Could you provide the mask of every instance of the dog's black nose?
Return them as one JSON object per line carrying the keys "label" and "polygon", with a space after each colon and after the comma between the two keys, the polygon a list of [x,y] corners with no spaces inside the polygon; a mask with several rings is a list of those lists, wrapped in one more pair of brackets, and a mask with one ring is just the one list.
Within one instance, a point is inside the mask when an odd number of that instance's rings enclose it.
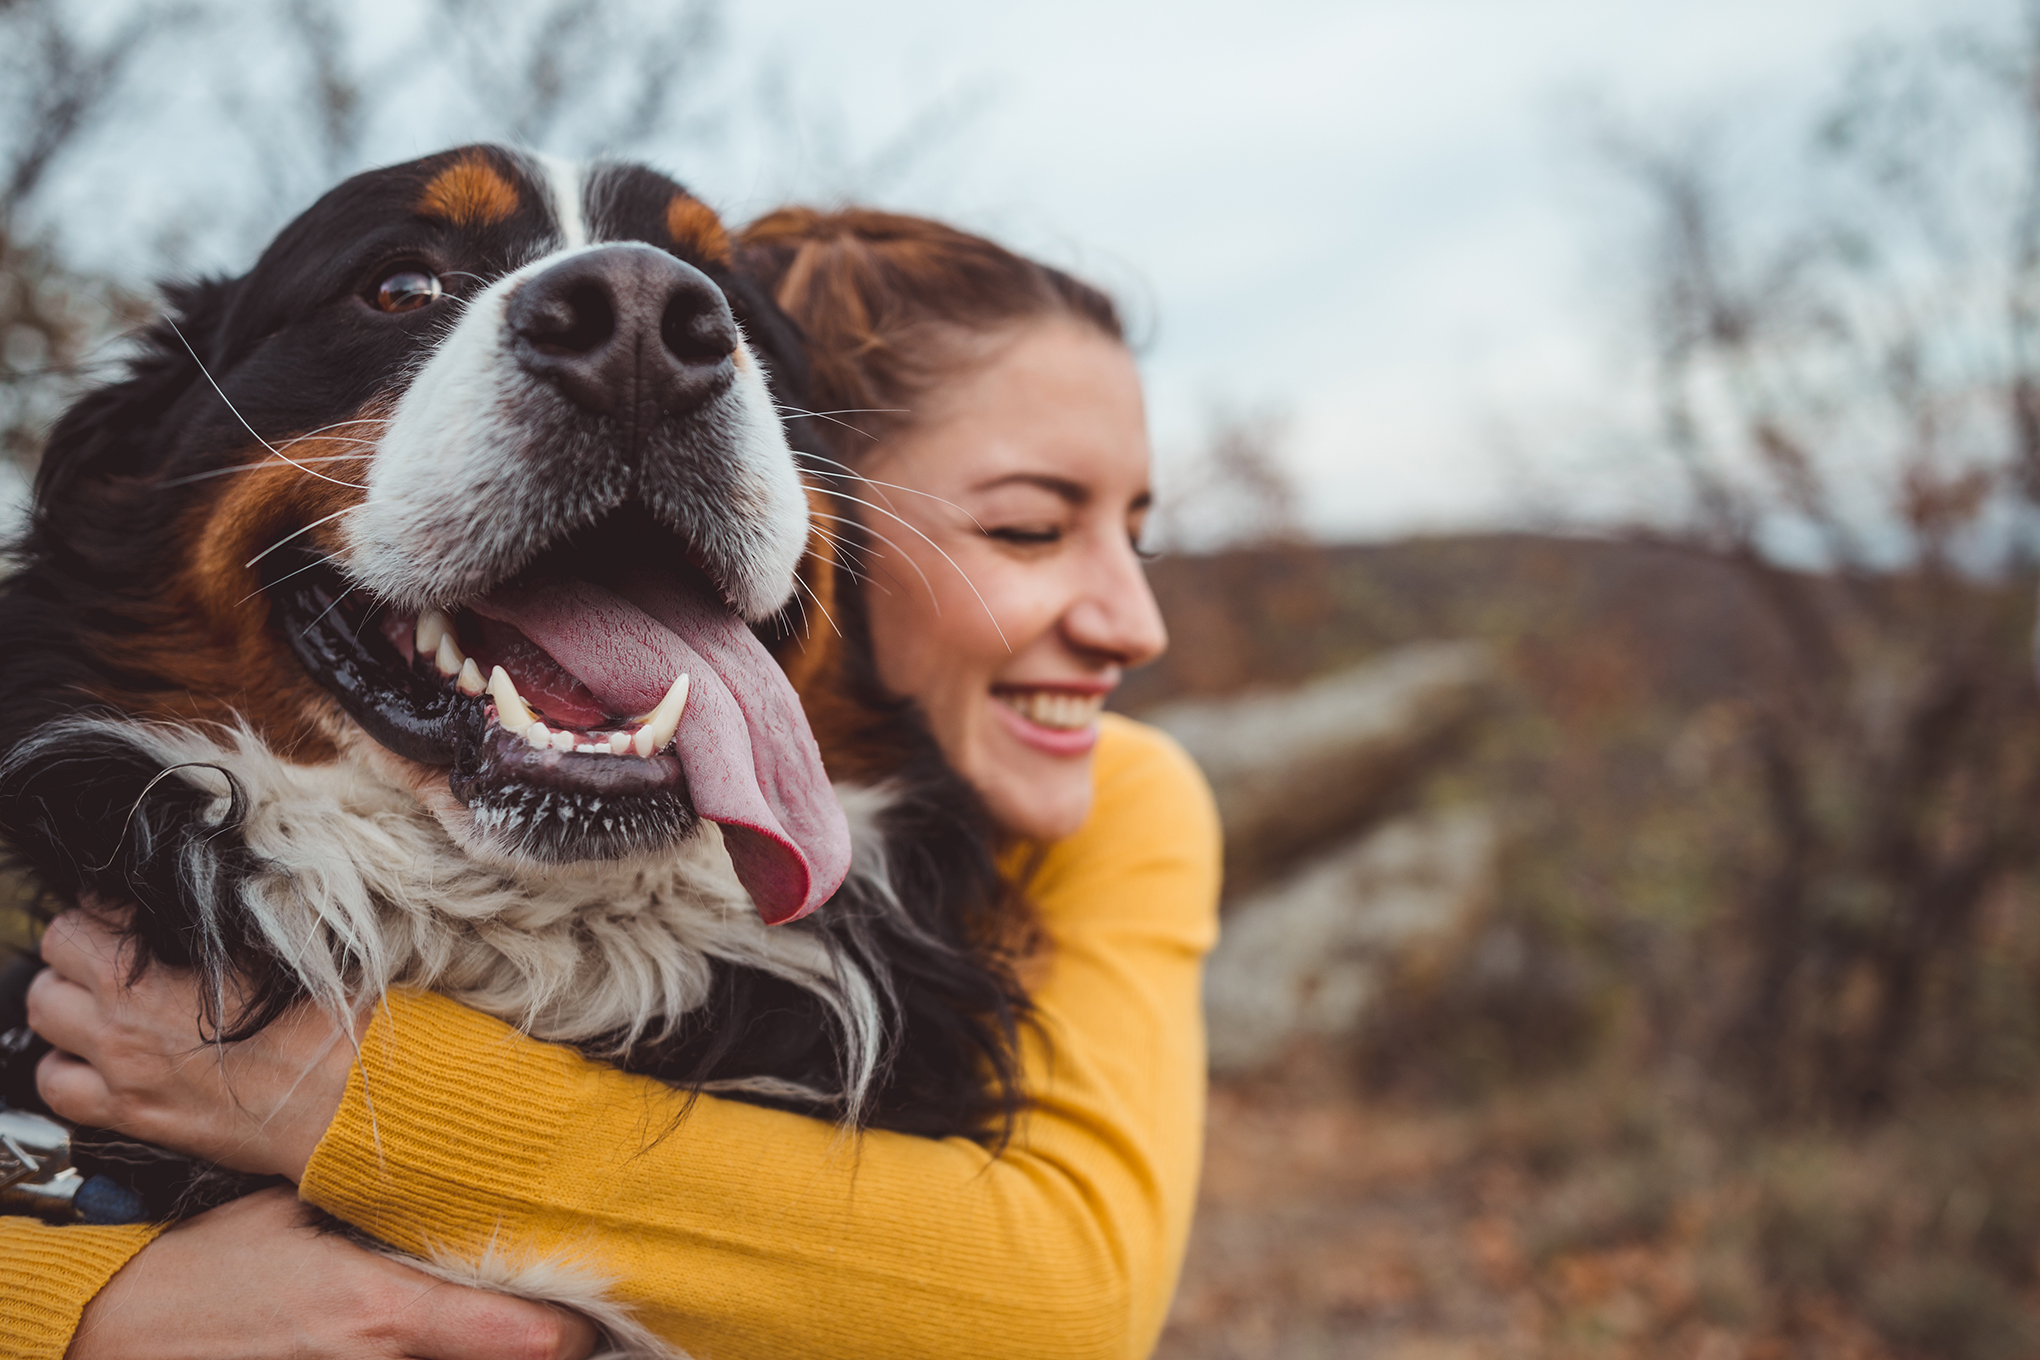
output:
{"label": "dog's black nose", "polygon": [[587,410],[619,417],[641,432],[659,418],[693,409],[726,386],[734,376],[732,353],[740,337],[721,289],[700,270],[648,245],[614,245],[576,255],[524,281],[506,309],[518,362]]}

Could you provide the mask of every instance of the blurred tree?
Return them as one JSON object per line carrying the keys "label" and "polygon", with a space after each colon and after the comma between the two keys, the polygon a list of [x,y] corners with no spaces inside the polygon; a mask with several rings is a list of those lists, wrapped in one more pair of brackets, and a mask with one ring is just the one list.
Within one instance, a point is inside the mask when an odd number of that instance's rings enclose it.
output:
{"label": "blurred tree", "polygon": [[138,317],[141,299],[108,279],[68,266],[54,232],[30,225],[30,207],[53,170],[74,154],[122,91],[125,77],[140,53],[163,34],[190,20],[188,10],[159,7],[129,16],[107,32],[89,32],[60,0],[0,0],[0,255],[0,456],[24,469],[32,463],[45,428],[75,391],[95,342]]}
{"label": "blurred tree", "polygon": [[1772,1108],[1872,1111],[1891,1102],[1907,1072],[1963,1052],[1961,1019],[1982,965],[1977,917],[1991,894],[2040,855],[2040,706],[2032,668],[2030,582],[2040,511],[2040,6],[2027,6],[2016,32],[1954,31],[1931,43],[1864,48],[1794,166],[1752,158],[1771,175],[1762,186],[1729,175],[1717,140],[1654,144],[1626,134],[1607,138],[1613,162],[1647,208],[1644,324],[1651,343],[1656,441],[1682,469],[1689,514],[1677,536],[1736,563],[1787,643],[1783,666],[1750,676],[1734,712],[1764,843],[1740,865],[1746,910],[1716,958],[1740,974],[1724,1039]]}
{"label": "blurred tree", "polygon": [[1268,409],[1246,410],[1217,405],[1210,410],[1201,445],[1190,458],[1178,464],[1156,507],[1153,538],[1174,548],[1195,549],[1250,548],[1299,543],[1306,538],[1300,516],[1300,498],[1283,454],[1290,420],[1283,412]]}
{"label": "blurred tree", "polygon": [[1213,406],[1197,452],[1165,470],[1147,538],[1167,551],[1197,553],[1196,587],[1168,597],[1167,619],[1176,644],[1166,666],[1170,681],[1194,693],[1225,693],[1251,682],[1283,682],[1303,679],[1334,614],[1329,564],[1303,523],[1301,498],[1283,452],[1290,421],[1281,411]]}

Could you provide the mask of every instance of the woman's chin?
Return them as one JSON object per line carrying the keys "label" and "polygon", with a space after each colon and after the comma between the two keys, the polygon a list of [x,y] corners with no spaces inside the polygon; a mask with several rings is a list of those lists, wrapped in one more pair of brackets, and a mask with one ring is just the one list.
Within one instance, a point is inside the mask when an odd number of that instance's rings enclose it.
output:
{"label": "woman's chin", "polygon": [[1051,841],[1073,834],[1082,826],[1090,811],[1093,789],[1089,748],[1095,744],[1095,728],[1092,741],[1079,753],[1051,756],[1035,748],[1005,740],[988,743],[987,760],[966,775],[980,791],[993,818],[1005,832],[1034,841]]}

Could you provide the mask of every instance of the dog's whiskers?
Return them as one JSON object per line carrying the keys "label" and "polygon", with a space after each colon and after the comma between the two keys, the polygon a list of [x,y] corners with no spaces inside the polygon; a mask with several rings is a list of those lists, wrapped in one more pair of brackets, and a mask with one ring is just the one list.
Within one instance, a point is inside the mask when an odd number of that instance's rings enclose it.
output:
{"label": "dog's whiskers", "polygon": [[[256,470],[273,465],[273,460],[266,459],[256,462],[202,472],[157,483],[158,487],[166,489],[185,485],[208,479]],[[360,453],[310,457],[294,461],[305,464],[360,460],[370,455]],[[288,463],[294,460],[284,459]],[[357,441],[367,443],[374,441]]]}
{"label": "dog's whiskers", "polygon": [[311,631],[342,603],[356,587],[348,586],[323,610],[306,627],[299,635],[301,639],[308,636]]}
{"label": "dog's whiskers", "polygon": [[[1012,645],[1005,636],[996,616],[970,577],[939,544],[922,530],[894,512],[873,502],[839,491],[818,487],[817,492],[864,506],[890,518],[923,540],[949,564],[972,592],[1007,650],[1012,652]],[[894,549],[904,553],[895,542]],[[930,584],[931,601],[935,595]],[[927,577],[922,572],[922,578],[926,583]],[[939,616],[939,602],[936,610]]]}
{"label": "dog's whiskers", "polygon": [[906,408],[848,408],[838,411],[820,412],[781,403],[774,403],[777,409],[786,415],[796,418],[806,417],[827,420],[831,423],[874,440],[879,436],[835,417],[850,414],[911,414]]}
{"label": "dog's whiskers", "polygon": [[841,630],[813,590],[796,575],[794,581],[797,588],[807,593],[830,626],[840,639],[843,635]]}
{"label": "dog's whiskers", "polygon": [[855,580],[875,586],[883,590],[883,586],[873,577],[859,569],[868,553],[845,537],[832,533],[817,526],[812,526],[815,534],[833,547],[845,560],[841,561],[842,568]]}
{"label": "dog's whiskers", "polygon": [[[809,468],[813,475],[839,480],[856,480],[871,486],[898,491],[920,496],[956,510],[970,520],[973,526],[983,531],[985,527],[973,514],[959,504],[944,497],[915,488],[871,478],[853,469],[846,473],[832,473]],[[819,488],[815,490],[826,492],[827,488]]]}
{"label": "dog's whiskers", "polygon": [[362,507],[357,504],[348,506],[301,527],[273,543],[244,563],[244,567],[250,567],[296,538],[328,522]]}
{"label": "dog's whiskers", "polygon": [[792,598],[793,603],[798,607],[801,616],[803,637],[812,637],[811,623],[807,611],[806,603],[797,592]]}
{"label": "dog's whiskers", "polygon": [[814,517],[853,527],[887,545],[917,573],[928,592],[938,617],[940,613],[939,601],[933,589],[932,582],[911,555],[907,553],[898,542],[879,532],[863,525],[859,521],[841,516],[822,514],[816,511]]}
{"label": "dog's whiskers", "polygon": [[307,564],[286,574],[265,586],[260,586],[236,602],[236,607],[254,598],[270,586],[277,585],[298,575],[330,562],[331,558],[323,553]]}
{"label": "dog's whiskers", "polygon": [[357,490],[367,490],[365,486],[329,477],[288,457],[261,436],[226,395],[194,348],[173,321],[165,316],[165,322],[190,354],[202,375],[248,432],[273,454],[310,475],[333,484]]}

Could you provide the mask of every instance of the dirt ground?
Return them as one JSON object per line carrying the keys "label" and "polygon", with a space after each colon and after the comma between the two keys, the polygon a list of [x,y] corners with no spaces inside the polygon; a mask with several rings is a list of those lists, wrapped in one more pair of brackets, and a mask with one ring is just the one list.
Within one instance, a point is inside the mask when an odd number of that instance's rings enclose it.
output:
{"label": "dirt ground", "polygon": [[1837,1309],[1804,1309],[1783,1334],[1774,1326],[1742,1330],[1710,1321],[1702,1233],[1677,1221],[1654,1240],[1558,1253],[1536,1253],[1526,1244],[1552,1193],[1482,1144],[1478,1112],[1367,1101],[1354,1093],[1293,1080],[1214,1089],[1201,1204],[1182,1284],[1158,1354],[1163,1360],[1502,1360],[1517,1357],[1678,1357],[1682,1360],[1784,1360],[1784,1356],[1871,1360],[1889,1355],[1872,1332]]}

